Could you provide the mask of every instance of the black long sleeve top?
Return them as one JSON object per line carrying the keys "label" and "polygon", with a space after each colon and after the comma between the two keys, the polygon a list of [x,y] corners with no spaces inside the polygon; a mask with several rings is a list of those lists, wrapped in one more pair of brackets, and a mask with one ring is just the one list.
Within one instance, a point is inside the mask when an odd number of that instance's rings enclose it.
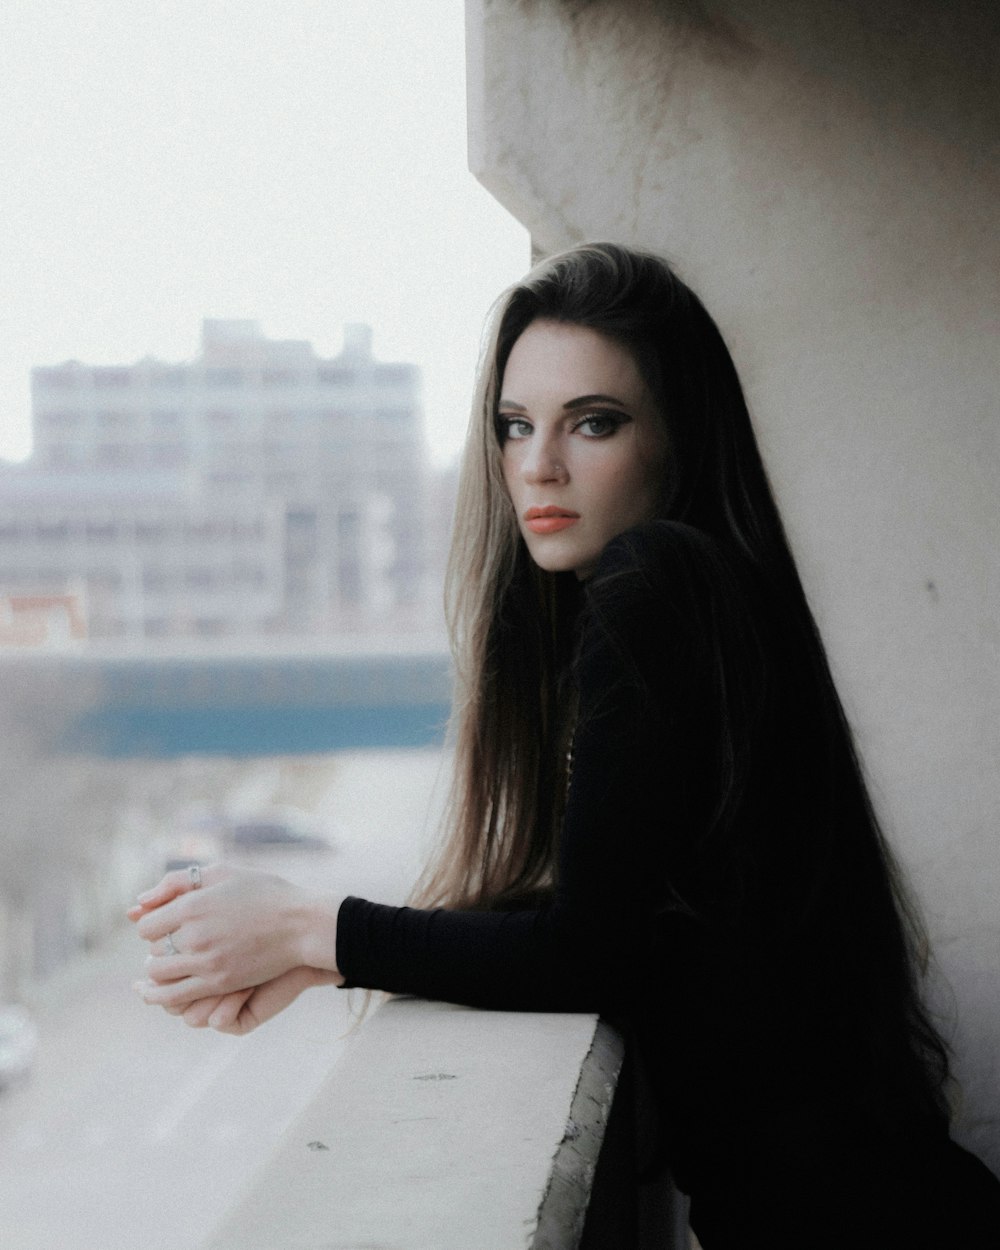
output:
{"label": "black long sleeve top", "polygon": [[764,1100],[790,1075],[785,1061],[778,1077],[774,1029],[786,1030],[767,1008],[777,1000],[783,976],[766,958],[780,884],[768,878],[767,864],[784,855],[788,822],[775,800],[778,745],[768,732],[767,629],[751,577],[710,538],[682,524],[658,521],[633,529],[610,543],[585,591],[574,672],[579,697],[572,765],[552,898],[541,906],[512,911],[421,910],[347,898],[338,917],[337,962],[349,984],[491,1008],[601,1012],[634,1027],[658,1075],[674,1126],[689,1121],[709,1133],[720,1117],[731,1121],[736,1100]]}
{"label": "black long sleeve top", "polygon": [[[350,983],[486,1007],[517,1009],[621,1011],[649,990],[663,912],[686,877],[690,849],[711,817],[711,779],[705,776],[705,747],[721,709],[711,636],[719,631],[708,540],[681,526],[657,523],[616,540],[605,553],[583,611],[576,677],[579,704],[571,773],[552,900],[540,907],[514,911],[429,911],[385,906],[355,898],[345,900],[338,919],[338,966]],[[665,973],[657,951],[656,980]]]}
{"label": "black long sleeve top", "polygon": [[[789,622],[787,605],[741,557],[686,524],[654,520],[612,540],[585,588],[574,673],[579,698],[573,758],[552,897],[542,905],[513,911],[418,910],[347,898],[338,914],[337,963],[349,984],[491,1008],[602,1012],[629,1030],[663,1114],[664,1144],[682,1186],[704,1196],[713,1245],[746,1245],[747,1225],[738,1217],[728,1232],[710,1222],[751,1202],[780,1175],[787,1241],[770,1225],[773,1246],[800,1246],[803,1225],[851,1190],[876,1245],[890,1244],[904,1222],[913,1246],[934,1245],[935,1230],[984,1217],[1000,1225],[1000,1187],[979,1163],[951,1144],[912,1038],[901,979],[909,975],[905,939],[887,865],[821,648],[808,615]],[[839,1223],[822,1243],[812,1228],[808,1245],[840,1245]],[[933,1212],[924,1199],[933,1179],[938,1199]]]}

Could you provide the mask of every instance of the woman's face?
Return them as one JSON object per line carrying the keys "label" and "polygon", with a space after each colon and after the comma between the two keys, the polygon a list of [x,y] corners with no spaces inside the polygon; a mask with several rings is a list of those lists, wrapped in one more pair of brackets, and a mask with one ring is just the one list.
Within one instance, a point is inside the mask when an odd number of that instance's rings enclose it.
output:
{"label": "woman's face", "polygon": [[528,552],[539,567],[549,572],[572,571],[581,579],[591,575],[607,542],[627,529],[656,515],[663,492],[667,451],[666,429],[631,354],[619,343],[590,328],[540,319],[531,323],[514,343],[505,369],[498,418],[505,481]]}

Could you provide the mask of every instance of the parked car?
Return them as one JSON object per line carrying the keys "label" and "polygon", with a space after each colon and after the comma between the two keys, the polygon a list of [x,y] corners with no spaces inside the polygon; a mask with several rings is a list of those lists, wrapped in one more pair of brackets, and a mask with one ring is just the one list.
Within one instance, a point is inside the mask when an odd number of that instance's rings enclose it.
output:
{"label": "parked car", "polygon": [[328,851],[332,849],[331,842],[310,819],[307,814],[293,809],[275,809],[231,820],[225,830],[225,840],[233,850],[281,849],[289,850]]}
{"label": "parked car", "polygon": [[0,1091],[27,1077],[33,1064],[37,1045],[37,1029],[27,1010],[19,1004],[0,1005]]}

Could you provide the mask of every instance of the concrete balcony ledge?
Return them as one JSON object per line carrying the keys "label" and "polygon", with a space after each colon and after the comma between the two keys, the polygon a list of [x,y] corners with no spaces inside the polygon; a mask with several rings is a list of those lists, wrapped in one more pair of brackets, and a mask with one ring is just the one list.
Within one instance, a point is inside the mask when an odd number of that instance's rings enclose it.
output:
{"label": "concrete balcony ledge", "polygon": [[595,1016],[489,1012],[406,998],[385,1002],[356,1033],[342,1059],[305,1112],[286,1133],[269,1165],[254,1180],[247,1197],[208,1243],[208,1250],[526,1250],[569,1250],[580,1242],[594,1175],[623,1060],[623,1043],[616,1032]]}

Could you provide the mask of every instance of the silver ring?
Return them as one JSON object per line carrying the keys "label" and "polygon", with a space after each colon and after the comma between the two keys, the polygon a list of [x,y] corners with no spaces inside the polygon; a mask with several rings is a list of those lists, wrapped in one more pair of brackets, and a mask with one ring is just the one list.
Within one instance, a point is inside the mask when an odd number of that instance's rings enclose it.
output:
{"label": "silver ring", "polygon": [[180,953],[173,940],[173,934],[169,931],[165,936],[164,940],[168,950],[168,954],[177,955]]}
{"label": "silver ring", "polygon": [[190,864],[187,869],[192,889],[200,889],[202,884],[201,869],[198,864]]}

